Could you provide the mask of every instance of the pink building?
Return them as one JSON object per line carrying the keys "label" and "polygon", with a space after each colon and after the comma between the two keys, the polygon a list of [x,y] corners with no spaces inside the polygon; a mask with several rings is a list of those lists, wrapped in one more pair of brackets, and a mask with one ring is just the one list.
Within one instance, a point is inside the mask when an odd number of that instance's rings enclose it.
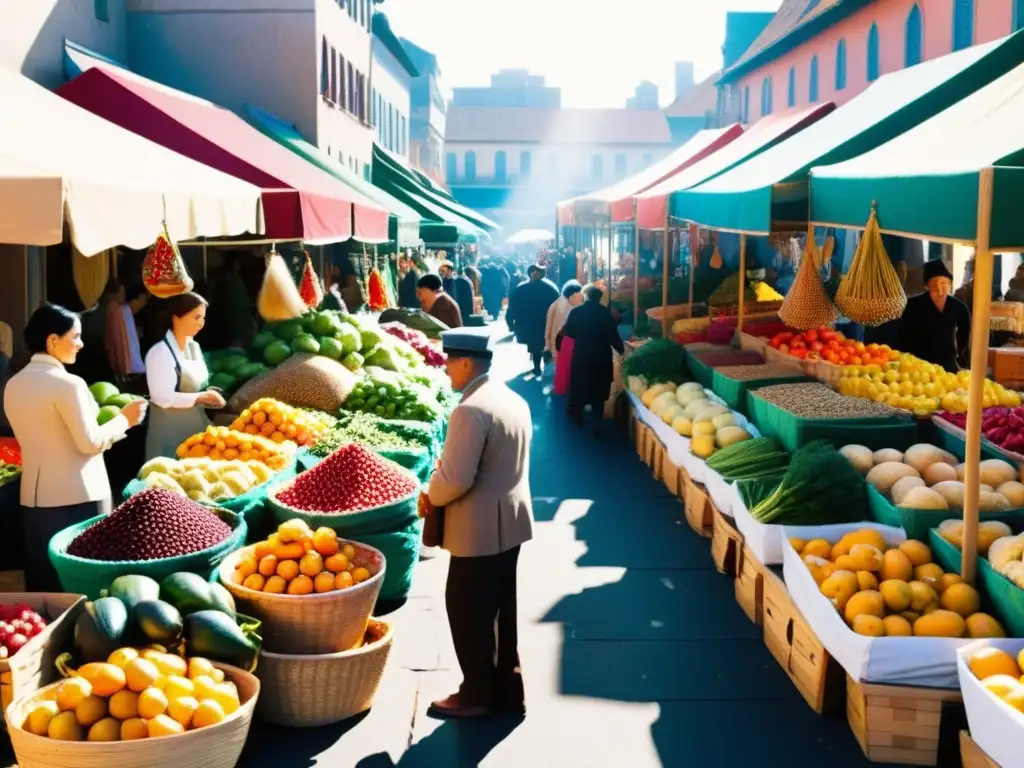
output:
{"label": "pink building", "polygon": [[1024,26],[1024,0],[783,0],[781,7],[756,40],[736,63],[725,71],[719,81],[720,122],[741,121],[749,124],[768,114],[830,100],[840,105],[857,95],[881,75],[973,45],[998,39]]}

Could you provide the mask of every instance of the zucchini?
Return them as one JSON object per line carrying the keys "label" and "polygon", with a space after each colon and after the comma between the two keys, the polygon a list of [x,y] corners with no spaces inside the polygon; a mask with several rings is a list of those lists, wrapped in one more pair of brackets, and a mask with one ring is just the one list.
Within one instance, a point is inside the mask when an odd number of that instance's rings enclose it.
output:
{"label": "zucchini", "polygon": [[250,671],[255,668],[261,641],[258,635],[251,631],[247,632],[240,628],[234,619],[217,610],[204,610],[189,614],[185,618],[186,653],[190,656],[199,656],[235,666]]}
{"label": "zucchini", "polygon": [[183,620],[181,614],[174,606],[159,600],[151,600],[138,603],[134,608],[133,615],[136,624],[148,643],[154,643],[169,647],[175,645],[180,639],[183,629]]}
{"label": "zucchini", "polygon": [[140,575],[126,575],[115,578],[107,592],[107,596],[119,598],[125,605],[130,612],[139,602],[158,600],[160,592],[160,586],[158,582],[148,576]]}
{"label": "zucchini", "polygon": [[105,661],[113,651],[120,647],[128,626],[128,612],[124,603],[116,597],[106,597],[87,603],[76,621],[74,632],[74,646],[83,663]]}
{"label": "zucchini", "polygon": [[198,611],[215,610],[224,613],[233,619],[235,615],[234,600],[228,591],[221,584],[212,584],[196,574],[188,572],[180,572],[169,575],[161,582],[159,599],[172,605],[184,616]]}

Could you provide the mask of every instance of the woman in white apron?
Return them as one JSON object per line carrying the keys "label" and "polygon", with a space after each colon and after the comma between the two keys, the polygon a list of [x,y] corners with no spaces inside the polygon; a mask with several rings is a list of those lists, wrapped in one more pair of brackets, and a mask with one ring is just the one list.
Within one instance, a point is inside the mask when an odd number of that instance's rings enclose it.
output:
{"label": "woman in white apron", "polygon": [[205,430],[210,423],[205,408],[222,408],[226,403],[218,391],[206,389],[209,375],[200,346],[193,340],[205,325],[207,302],[201,295],[189,292],[167,300],[168,329],[165,336],[148,351],[145,362],[147,382],[152,407],[149,416],[145,460],[160,457],[175,457],[177,448],[187,437]]}

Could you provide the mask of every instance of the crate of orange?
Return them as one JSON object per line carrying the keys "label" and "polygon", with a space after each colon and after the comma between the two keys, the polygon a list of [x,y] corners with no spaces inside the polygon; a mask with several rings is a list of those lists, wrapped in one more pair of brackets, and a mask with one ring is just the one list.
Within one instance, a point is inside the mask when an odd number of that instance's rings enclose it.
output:
{"label": "crate of orange", "polygon": [[307,655],[335,653],[353,648],[362,638],[383,582],[386,564],[383,554],[373,547],[339,538],[333,529],[325,527],[312,530],[304,520],[295,519],[283,523],[266,539],[232,554],[219,567],[218,578],[233,595],[241,611],[260,620],[264,648],[275,653]]}
{"label": "crate of orange", "polygon": [[178,458],[209,458],[215,460],[226,460],[259,461],[276,470],[284,468],[296,451],[296,443],[289,440],[273,440],[264,436],[221,426],[210,426],[205,431],[190,436],[177,447],[176,454]]}

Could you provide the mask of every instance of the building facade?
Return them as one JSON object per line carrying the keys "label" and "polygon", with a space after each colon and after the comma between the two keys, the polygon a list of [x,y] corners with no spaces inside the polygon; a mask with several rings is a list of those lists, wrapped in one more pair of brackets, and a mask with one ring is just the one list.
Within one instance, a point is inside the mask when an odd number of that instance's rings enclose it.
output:
{"label": "building facade", "polygon": [[419,73],[401,41],[395,35],[386,16],[378,11],[372,18],[371,120],[377,142],[392,152],[409,160],[410,146],[411,100],[412,81]]}
{"label": "building facade", "polygon": [[523,69],[503,69],[491,76],[491,85],[483,87],[458,87],[453,89],[452,106],[457,108],[470,107],[529,107],[547,109],[557,109],[561,107],[561,88],[547,86],[543,76],[533,74]]}
{"label": "building facade", "polygon": [[741,57],[727,68],[720,79],[720,119],[734,117],[748,124],[775,112],[826,101],[842,104],[856,96],[882,75],[974,45],[998,39],[1024,26],[1024,0],[784,0],[782,6]]}
{"label": "building facade", "polygon": [[410,162],[438,183],[444,183],[443,158],[447,111],[447,103],[442,86],[441,73],[436,56],[402,37],[403,45],[419,73],[413,80],[411,98],[410,141]]}
{"label": "building facade", "polygon": [[597,190],[646,167],[674,148],[665,114],[660,109],[569,109],[530,107],[454,107],[449,108],[445,149],[445,180],[457,200],[500,222],[509,233],[521,228],[553,228],[555,205],[558,201]]}

